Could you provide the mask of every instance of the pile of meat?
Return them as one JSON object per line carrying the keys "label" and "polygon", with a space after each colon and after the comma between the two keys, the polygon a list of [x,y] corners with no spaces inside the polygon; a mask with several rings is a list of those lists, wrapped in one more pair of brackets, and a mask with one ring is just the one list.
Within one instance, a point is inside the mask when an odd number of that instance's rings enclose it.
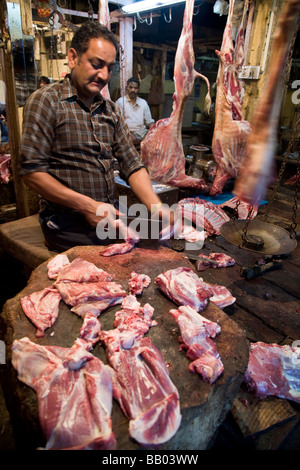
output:
{"label": "pile of meat", "polygon": [[[37,337],[43,336],[45,329],[53,325],[58,315],[60,301],[64,301],[77,314],[84,319],[78,337],[71,348],[38,345],[26,338],[14,341],[12,349],[12,363],[18,372],[18,378],[36,391],[38,399],[40,424],[46,439],[46,449],[76,449],[111,450],[116,448],[116,440],[112,430],[111,412],[113,397],[117,401],[128,420],[130,436],[142,445],[156,445],[169,440],[178,430],[181,420],[179,394],[171,379],[162,355],[149,338],[144,337],[150,327],[158,325],[153,318],[153,307],[149,304],[141,305],[136,298],[151,282],[150,277],[133,271],[128,282],[129,295],[121,285],[113,281],[112,276],[95,265],[79,257],[70,262],[66,255],[60,254],[48,262],[48,277],[54,281],[51,286],[22,298],[21,303],[24,312],[37,328]],[[115,313],[114,330],[103,331],[98,317],[103,310],[115,304],[122,304],[121,309]],[[104,364],[90,352],[99,341],[105,346],[109,365]]]}
{"label": "pile of meat", "polygon": [[210,338],[213,338],[222,331],[219,325],[204,318],[198,312],[203,311],[210,301],[222,308],[233,303],[235,299],[225,286],[211,285],[204,282],[192,269],[184,267],[179,267],[165,272],[156,277],[155,282],[160,289],[175,303],[180,306],[178,310],[171,310],[170,312],[178,324],[181,335],[179,338],[181,345],[180,349],[187,349],[186,356],[193,361],[189,367],[189,372],[196,372],[201,376],[203,380],[211,383],[215,382],[224,369],[222,362],[216,347]]}

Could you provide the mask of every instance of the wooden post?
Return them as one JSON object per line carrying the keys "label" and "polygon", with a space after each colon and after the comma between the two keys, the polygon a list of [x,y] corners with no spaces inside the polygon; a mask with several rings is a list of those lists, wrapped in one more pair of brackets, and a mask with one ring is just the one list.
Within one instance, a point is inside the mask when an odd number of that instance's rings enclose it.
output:
{"label": "wooden post", "polygon": [[119,25],[120,43],[124,53],[120,59],[120,79],[121,97],[125,94],[126,83],[128,79],[132,76],[133,64],[133,32],[132,28],[133,24],[133,19],[130,17],[123,17],[119,19]]}
{"label": "wooden post", "polygon": [[11,163],[16,201],[17,217],[20,218],[28,215],[28,210],[26,192],[25,186],[22,180],[18,175],[18,166],[20,147],[20,136],[18,110],[15,89],[14,73],[12,60],[10,35],[8,25],[8,15],[5,0],[0,0],[0,26],[2,34],[3,46],[0,50],[1,56],[1,60],[3,64],[3,76],[6,87],[6,113],[9,136],[10,151],[11,157]]}
{"label": "wooden post", "polygon": [[[6,87],[6,113],[9,136],[9,143],[11,158],[11,164],[16,202],[17,217],[20,218],[26,217],[38,211],[38,195],[30,189],[24,184],[22,179],[19,175],[19,162],[21,134],[20,117],[23,109],[18,107],[15,89],[15,83],[13,63],[11,49],[11,39],[8,24],[8,14],[5,0],[0,0],[0,30],[2,33],[2,37],[4,44],[0,50],[1,58],[3,65],[3,76]],[[25,24],[25,31],[32,33],[32,22],[30,0],[20,0],[20,6],[22,14],[22,28]]]}

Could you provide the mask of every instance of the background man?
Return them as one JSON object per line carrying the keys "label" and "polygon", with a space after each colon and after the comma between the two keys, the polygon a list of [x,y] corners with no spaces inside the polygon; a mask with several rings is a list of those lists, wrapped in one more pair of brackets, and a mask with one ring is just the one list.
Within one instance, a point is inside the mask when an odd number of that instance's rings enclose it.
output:
{"label": "background man", "polygon": [[150,127],[154,122],[152,118],[150,109],[146,101],[138,96],[140,84],[139,80],[133,76],[127,81],[126,94],[124,97],[119,98],[116,102],[117,106],[124,118],[129,128],[134,144],[138,147],[140,143],[145,137]]}

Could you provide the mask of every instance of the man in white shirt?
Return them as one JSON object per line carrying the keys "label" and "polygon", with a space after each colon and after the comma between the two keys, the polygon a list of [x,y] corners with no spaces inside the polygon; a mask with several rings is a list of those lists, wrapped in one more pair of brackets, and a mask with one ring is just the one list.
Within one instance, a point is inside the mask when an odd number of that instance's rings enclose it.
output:
{"label": "man in white shirt", "polygon": [[123,116],[129,128],[133,142],[137,146],[139,146],[140,142],[144,139],[151,125],[155,122],[152,118],[150,109],[146,101],[138,96],[140,83],[138,79],[133,77],[127,81],[126,94],[125,96],[120,98],[116,101],[116,105]]}

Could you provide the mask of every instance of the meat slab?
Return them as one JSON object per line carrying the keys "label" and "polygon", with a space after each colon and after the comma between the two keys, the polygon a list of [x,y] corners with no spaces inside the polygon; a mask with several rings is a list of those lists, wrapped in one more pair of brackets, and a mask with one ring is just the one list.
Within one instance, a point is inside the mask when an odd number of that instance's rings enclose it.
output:
{"label": "meat slab", "polygon": [[219,253],[213,252],[208,255],[200,254],[198,256],[199,259],[196,262],[196,269],[199,271],[203,271],[211,267],[214,268],[219,268],[232,266],[235,264],[235,260],[230,256],[225,254],[226,253]]}
{"label": "meat slab", "polygon": [[218,352],[216,346],[210,338],[215,338],[216,335],[220,333],[221,329],[219,325],[203,317],[199,313],[189,306],[182,306],[175,310],[170,310],[170,313],[176,321],[179,327],[181,335],[178,340],[182,343],[181,348],[186,350],[186,356],[193,361],[188,366],[189,371],[193,373],[196,372],[201,376],[203,380],[210,383],[214,383],[224,370],[224,367]]}
{"label": "meat slab", "polygon": [[203,310],[208,304],[209,300],[214,294],[213,289],[207,284],[202,281],[192,269],[185,267],[179,267],[162,273],[155,278],[156,285],[173,301],[178,305],[189,305],[197,311]]}
{"label": "meat slab", "polygon": [[248,138],[244,161],[234,188],[234,194],[241,199],[256,205],[260,198],[264,197],[268,186],[274,178],[273,160],[277,144],[277,135],[278,125],[282,104],[282,92],[285,78],[284,71],[286,67],[287,61],[292,39],[297,30],[298,26],[297,20],[299,15],[300,7],[300,0],[286,0],[283,4],[281,12],[273,39],[270,61],[268,77],[261,99],[257,106],[252,119],[252,131]]}
{"label": "meat slab", "polygon": [[275,396],[300,403],[300,357],[299,348],[293,347],[287,345],[281,346],[277,344],[269,344],[260,342],[250,344],[250,354],[248,367],[245,375],[244,380],[249,390],[253,392],[257,397],[262,399],[268,396]]}
{"label": "meat slab", "polygon": [[182,29],[178,44],[175,58],[174,75],[175,91],[173,95],[173,105],[172,112],[169,118],[161,119],[154,124],[141,144],[141,157],[148,170],[151,180],[180,187],[191,187],[196,188],[204,192],[208,192],[208,187],[203,179],[197,179],[190,177],[185,174],[185,157],[182,142],[182,126],[185,104],[193,89],[195,78],[200,77],[205,80],[208,88],[208,92],[206,102],[206,110],[210,109],[209,82],[206,77],[195,71],[194,67],[193,32],[192,24],[194,4],[194,0],[187,0],[185,3],[185,9]]}
{"label": "meat slab", "polygon": [[[18,374],[18,378],[36,391],[38,399],[39,417],[41,427],[47,442],[44,449],[51,450],[112,450],[117,446],[111,427],[112,393],[111,369],[90,353],[83,347],[76,345],[73,349],[54,346],[42,346],[32,342],[25,337],[12,343],[12,363]],[[72,361],[73,352],[76,356],[76,360]]]}
{"label": "meat slab", "polygon": [[62,298],[60,294],[56,288],[48,287],[28,295],[21,298],[21,305],[24,313],[32,322],[37,328],[36,336],[40,337],[44,336],[44,331],[52,326],[56,320],[59,312],[59,305]]}
{"label": "meat slab", "polygon": [[245,150],[247,139],[251,129],[250,123],[242,118],[242,85],[238,78],[239,73],[242,67],[244,59],[244,38],[247,4],[247,0],[245,3],[244,13],[236,39],[235,46],[232,38],[232,24],[234,5],[234,0],[230,0],[229,5],[229,11],[222,41],[221,50],[216,52],[219,59],[219,67],[217,79],[217,88],[215,118],[215,125],[212,144],[212,150],[214,158],[218,166],[216,174],[210,191],[210,195],[216,195],[222,193],[225,183],[231,178],[236,178],[245,156]]}
{"label": "meat slab", "polygon": [[134,295],[130,295],[123,300],[122,309],[116,313],[114,323],[114,330],[100,332],[100,338],[106,348],[106,353],[109,363],[114,370],[113,385],[114,397],[118,402],[124,414],[129,420],[129,435],[141,445],[155,445],[163,443],[170,439],[177,431],[180,425],[181,419],[178,391],[169,377],[169,373],[161,352],[155,347],[150,338],[144,336],[150,328],[158,323],[152,319],[153,309],[150,304],[146,304],[142,307]]}
{"label": "meat slab", "polygon": [[214,285],[204,282],[192,269],[184,267],[180,267],[162,273],[156,277],[155,282],[160,289],[173,301],[178,305],[189,305],[197,311],[201,311],[208,305],[209,300],[215,303],[218,307],[222,309],[231,304],[236,300],[225,286]]}

